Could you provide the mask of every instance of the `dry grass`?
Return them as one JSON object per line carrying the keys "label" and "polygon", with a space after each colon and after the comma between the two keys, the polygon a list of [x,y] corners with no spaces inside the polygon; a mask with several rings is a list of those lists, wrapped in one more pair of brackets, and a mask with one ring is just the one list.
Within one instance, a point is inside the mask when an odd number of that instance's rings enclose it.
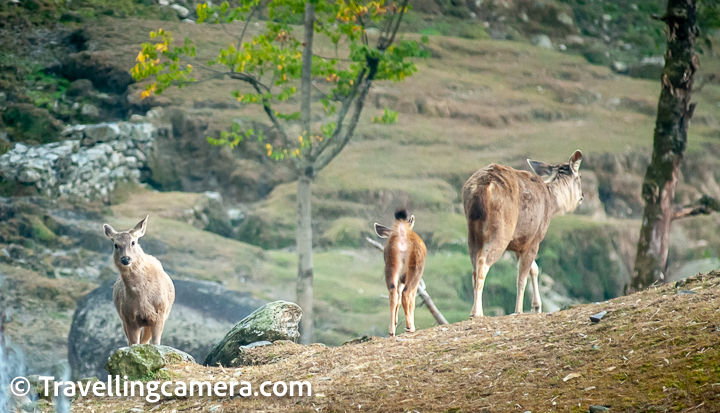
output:
{"label": "dry grass", "polygon": [[[289,344],[261,348],[263,352],[272,353],[273,364],[232,369],[214,368],[186,364],[172,366],[168,373],[174,380],[248,380],[255,386],[266,380],[308,380],[313,385],[313,397],[279,398],[165,399],[154,405],[140,400],[90,398],[73,402],[73,412],[143,411],[171,412],[188,411],[263,411],[332,412],[355,411],[397,412],[566,411],[585,412],[589,405],[608,405],[615,411],[679,411],[712,412],[720,410],[720,354],[717,345],[720,334],[720,271],[691,278],[679,286],[665,285],[603,303],[578,306],[552,314],[512,316],[476,319],[420,331],[395,338],[374,338],[368,342],[332,348],[315,345],[305,347]],[[602,310],[609,312],[598,324],[590,323],[588,316]],[[678,289],[696,293],[678,295]]]}

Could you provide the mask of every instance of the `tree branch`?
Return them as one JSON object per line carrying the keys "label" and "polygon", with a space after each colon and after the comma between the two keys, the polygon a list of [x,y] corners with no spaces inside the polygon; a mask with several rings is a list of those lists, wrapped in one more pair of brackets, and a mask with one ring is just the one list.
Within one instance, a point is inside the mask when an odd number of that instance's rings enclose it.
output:
{"label": "tree branch", "polygon": [[[340,110],[338,112],[338,116],[335,130],[330,138],[324,140],[320,146],[315,150],[311,151],[311,161],[315,162],[327,149],[340,135],[345,117],[359,88],[363,84],[363,80],[367,69],[363,69],[358,75],[352,89],[346,98],[342,103]],[[333,159],[331,158],[321,166],[323,167]],[[318,171],[323,168],[316,168]]]}
{"label": "tree branch", "polygon": [[[429,295],[426,290],[424,280],[420,280],[420,283],[418,287],[418,293],[428,309],[431,313],[439,325],[445,325],[449,324],[448,322],[442,314],[437,308]],[[366,241],[381,251],[384,251],[384,247],[378,242],[366,236]]]}
{"label": "tree branch", "polygon": [[714,212],[720,212],[720,201],[713,197],[704,194],[699,200],[693,203],[683,206],[676,207],[673,213],[672,218],[673,221],[682,218],[700,215],[708,215]]}
{"label": "tree branch", "polygon": [[378,48],[381,50],[385,50],[393,43],[399,28],[401,22],[408,4],[410,0],[404,0],[404,1],[400,9],[400,13],[397,21],[391,36],[387,38],[387,42],[383,45],[379,44]]}

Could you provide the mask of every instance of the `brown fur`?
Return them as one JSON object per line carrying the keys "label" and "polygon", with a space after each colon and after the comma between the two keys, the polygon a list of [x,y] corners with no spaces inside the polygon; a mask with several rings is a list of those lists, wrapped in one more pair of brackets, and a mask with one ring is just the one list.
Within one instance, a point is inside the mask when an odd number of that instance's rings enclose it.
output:
{"label": "brown fur", "polygon": [[[116,281],[113,288],[113,300],[123,324],[123,328],[129,345],[151,343],[160,345],[164,324],[168,317],[175,299],[175,289],[171,278],[167,275],[158,259],[143,252],[137,240],[145,234],[148,216],[131,230],[117,233],[109,224],[104,224],[104,231],[107,237],[113,241],[114,247],[114,262],[120,273],[120,277]],[[123,263],[127,258],[129,262]]]}
{"label": "brown fur", "polygon": [[382,238],[388,238],[384,251],[386,285],[388,289],[391,318],[389,328],[389,335],[394,337],[397,326],[399,306],[401,301],[405,313],[406,325],[406,332],[415,332],[414,320],[415,298],[419,284],[423,274],[427,251],[424,242],[412,229],[414,225],[414,215],[407,220],[404,210],[397,210],[396,219],[392,229],[375,223],[375,229],[378,236]]}
{"label": "brown fur", "polygon": [[582,200],[582,191],[578,170],[582,157],[581,151],[576,151],[568,163],[557,165],[548,165],[540,162],[528,160],[535,174],[495,164],[490,165],[474,173],[463,186],[462,196],[468,227],[468,245],[473,268],[474,304],[470,317],[482,316],[482,292],[488,269],[500,258],[504,251],[514,251],[519,260],[517,286],[516,313],[522,313],[523,298],[528,276],[532,276],[533,292],[532,312],[541,312],[541,303],[537,284],[538,268],[534,261],[541,241],[545,235],[553,215],[573,211]]}

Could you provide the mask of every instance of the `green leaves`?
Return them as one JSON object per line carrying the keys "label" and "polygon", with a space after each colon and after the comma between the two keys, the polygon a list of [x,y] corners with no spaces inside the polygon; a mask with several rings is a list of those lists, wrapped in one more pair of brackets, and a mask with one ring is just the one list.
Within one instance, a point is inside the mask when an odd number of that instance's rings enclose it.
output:
{"label": "green leaves", "polygon": [[398,122],[399,118],[399,113],[390,109],[386,107],[383,112],[383,115],[379,117],[373,117],[372,120],[374,123],[385,124],[394,124]]}
{"label": "green leaves", "polygon": [[[287,135],[285,126],[299,122],[300,114],[296,109],[283,114],[274,107],[283,101],[286,108],[296,93],[302,70],[303,43],[294,35],[295,25],[304,20],[305,0],[272,0],[266,5],[268,17],[259,33],[254,24],[249,32],[248,26],[259,8],[260,0],[240,0],[232,5],[226,1],[218,5],[202,4],[197,6],[198,23],[221,24],[226,32],[235,37],[227,45],[217,50],[217,57],[207,62],[207,76],[227,76],[240,81],[240,88],[229,93],[240,103],[261,105],[282,139],[266,143],[267,156],[280,160],[288,156],[301,157],[304,150],[315,148],[322,150],[328,145],[318,145],[325,139],[331,139],[339,126],[333,121],[324,123],[318,136],[311,131],[305,131],[296,140]],[[312,56],[312,75],[318,85],[313,92],[324,94],[320,98],[328,118],[340,113],[342,122],[350,104],[360,93],[361,83],[366,84],[364,92],[373,80],[401,81],[418,71],[411,58],[428,56],[415,40],[400,40],[393,43],[402,5],[378,1],[326,0],[312,0],[315,5],[315,30],[318,35],[327,37],[336,47],[335,56]],[[149,33],[154,42],[144,43],[131,72],[136,80],[153,79],[141,95],[144,99],[153,93],[159,93],[171,86],[182,87],[194,82],[192,61],[195,56],[195,45],[187,38],[181,46],[176,46],[170,32],[161,30]],[[241,131],[239,124],[233,124],[232,130],[222,134],[220,139],[207,138],[211,144],[235,147],[244,140],[256,135],[253,130]],[[383,115],[373,121],[389,124],[397,122],[398,113],[386,109]],[[385,30],[369,37],[378,37],[377,46],[370,45],[367,27],[381,27]]]}

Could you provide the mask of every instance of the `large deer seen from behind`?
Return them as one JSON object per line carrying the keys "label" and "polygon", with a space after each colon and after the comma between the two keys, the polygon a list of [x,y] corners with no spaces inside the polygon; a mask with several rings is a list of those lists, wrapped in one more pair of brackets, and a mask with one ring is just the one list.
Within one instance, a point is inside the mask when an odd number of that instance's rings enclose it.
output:
{"label": "large deer seen from behind", "polygon": [[534,173],[523,171],[500,165],[492,164],[474,173],[463,186],[462,197],[468,228],[468,245],[473,268],[474,303],[470,317],[483,316],[482,293],[486,276],[490,268],[506,250],[515,252],[518,259],[517,295],[515,313],[522,314],[524,293],[528,278],[532,276],[533,295],[531,311],[541,313],[541,301],[538,288],[538,269],[535,259],[539,246],[547,231],[551,218],[555,215],[573,211],[583,200],[579,170],[582,154],[579,150],[574,152],[567,163],[551,165],[536,161],[527,160]]}
{"label": "large deer seen from behind", "polygon": [[413,230],[414,224],[414,216],[407,218],[407,211],[403,208],[399,208],[394,215],[396,220],[391,229],[377,223],[374,224],[376,233],[379,237],[388,239],[384,249],[385,271],[385,279],[389,294],[391,317],[389,328],[389,335],[394,337],[397,326],[399,308],[401,302],[404,309],[406,322],[406,332],[415,332],[414,320],[415,298],[419,284],[423,274],[427,251],[424,242]]}
{"label": "large deer seen from behind", "polygon": [[120,277],[116,281],[113,288],[113,300],[122,322],[128,345],[153,343],[159,346],[165,322],[168,317],[175,299],[175,291],[173,282],[164,270],[159,260],[151,255],[146,254],[140,246],[138,241],[145,233],[147,226],[148,218],[147,216],[132,229],[128,231],[118,232],[111,226],[107,224],[103,225],[105,235],[113,242],[114,251],[113,256],[114,262],[120,273]]}

